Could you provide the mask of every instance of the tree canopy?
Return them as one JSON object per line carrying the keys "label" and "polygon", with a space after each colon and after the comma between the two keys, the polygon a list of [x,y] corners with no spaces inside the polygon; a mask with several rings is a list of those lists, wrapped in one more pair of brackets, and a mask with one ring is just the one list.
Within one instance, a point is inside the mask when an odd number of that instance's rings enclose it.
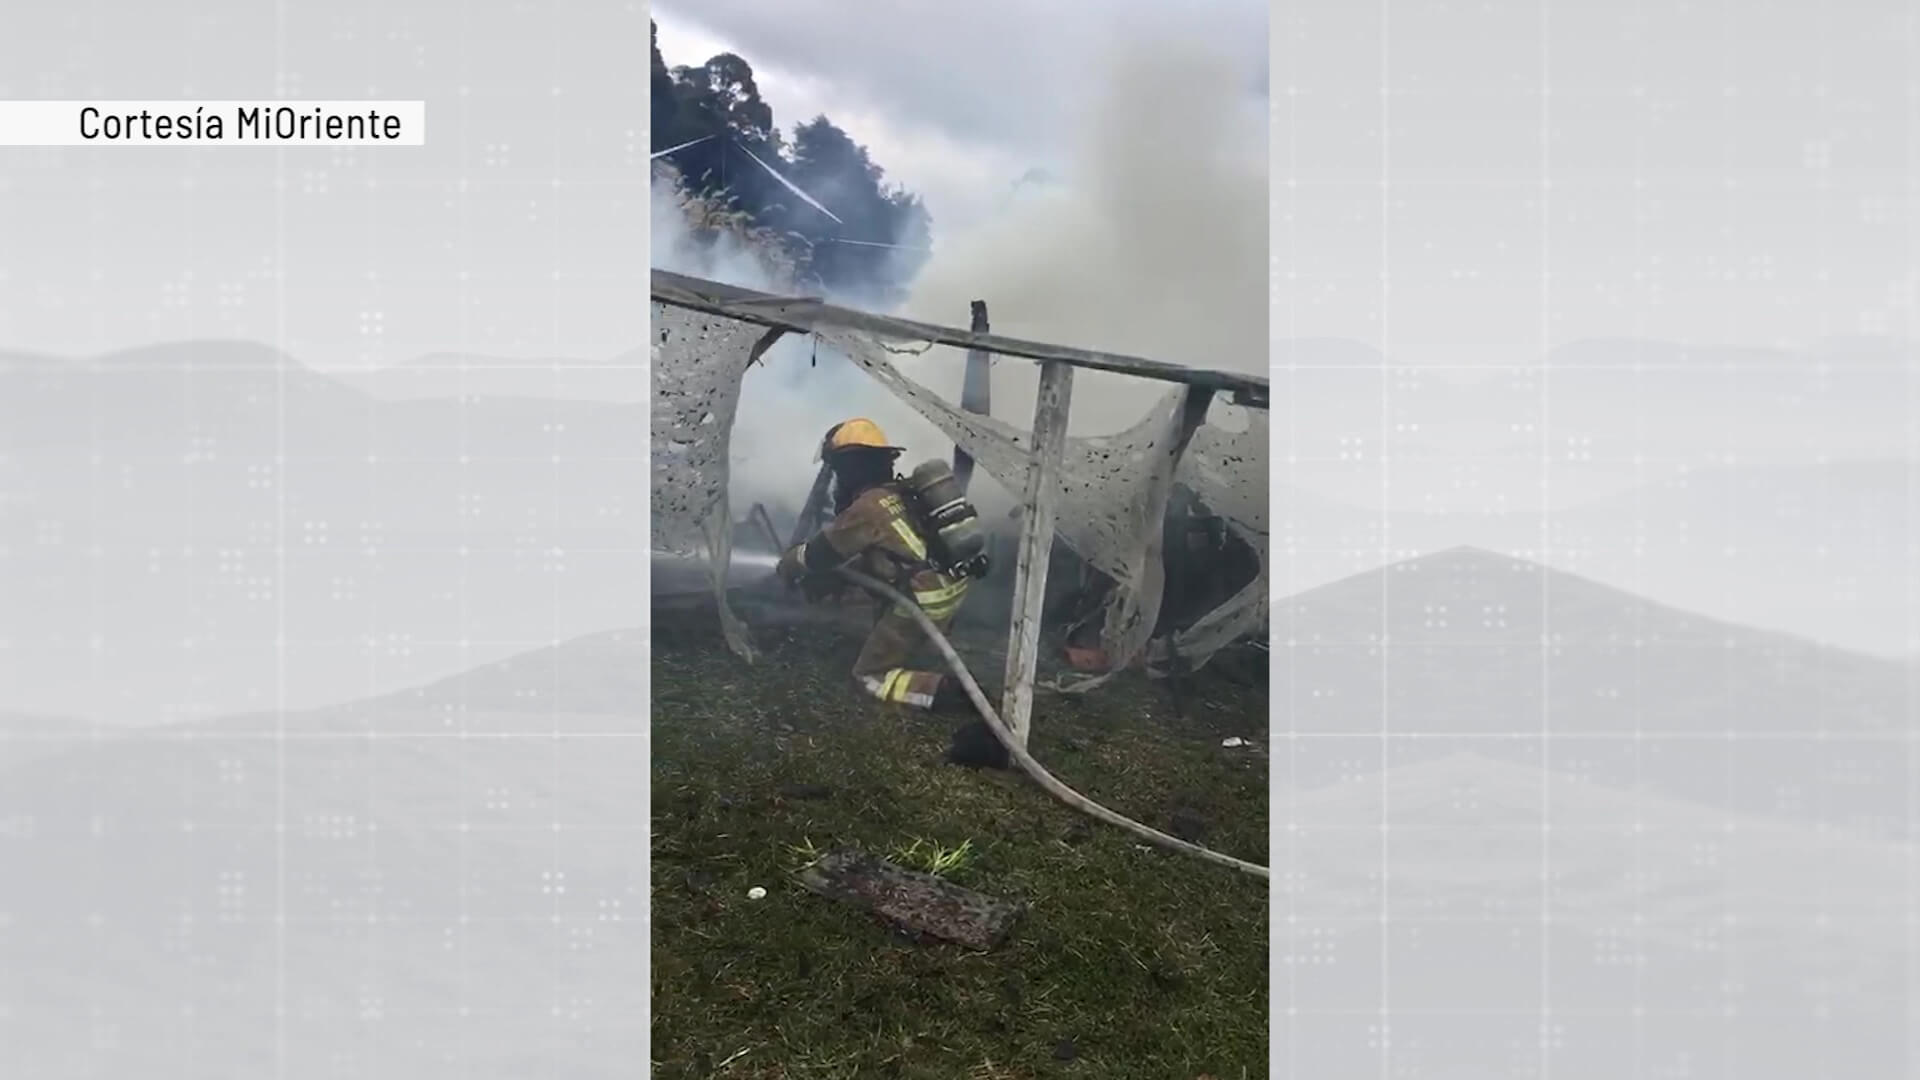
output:
{"label": "tree canopy", "polygon": [[[918,196],[886,180],[884,169],[850,135],[822,115],[794,126],[790,141],[776,125],[772,110],[761,98],[750,63],[736,54],[722,52],[699,65],[667,66],[658,48],[657,23],[653,29],[651,85],[651,143],[654,153],[704,138],[669,155],[689,195],[735,207],[786,249],[782,254],[810,284],[841,294],[865,294],[883,301],[896,295],[924,262],[931,237],[931,218]],[[831,211],[831,217],[788,188],[768,170],[772,169]]]}

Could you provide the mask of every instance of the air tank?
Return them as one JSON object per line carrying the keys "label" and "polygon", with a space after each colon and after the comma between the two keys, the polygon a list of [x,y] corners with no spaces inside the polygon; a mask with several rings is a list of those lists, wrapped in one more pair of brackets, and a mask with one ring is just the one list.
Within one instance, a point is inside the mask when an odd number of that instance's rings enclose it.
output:
{"label": "air tank", "polygon": [[931,459],[916,467],[907,479],[907,485],[914,495],[933,534],[930,540],[950,572],[967,577],[984,577],[988,568],[986,537],[979,526],[978,513],[968,500],[950,466],[942,459]]}

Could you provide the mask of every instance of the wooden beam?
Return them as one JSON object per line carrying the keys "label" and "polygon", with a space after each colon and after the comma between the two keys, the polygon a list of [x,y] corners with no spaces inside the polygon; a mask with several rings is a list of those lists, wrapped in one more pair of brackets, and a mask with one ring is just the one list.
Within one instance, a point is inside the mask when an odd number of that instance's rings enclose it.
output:
{"label": "wooden beam", "polygon": [[[972,349],[967,355],[960,401],[961,410],[980,415],[991,415],[991,367],[990,354],[981,349]],[[957,445],[954,452],[954,473],[962,491],[968,490],[974,466],[973,457]],[[974,300],[971,306],[970,332],[976,335],[985,334],[990,330],[986,301]]]}
{"label": "wooden beam", "polygon": [[1010,644],[1005,670],[1002,715],[1019,744],[1025,747],[1029,731],[1047,572],[1053,545],[1062,463],[1071,398],[1073,368],[1064,362],[1043,362],[1032,431],[1033,449],[1023,496],[1021,537],[1018,554]]}
{"label": "wooden beam", "polygon": [[1189,367],[1143,358],[966,331],[908,319],[877,315],[825,303],[817,298],[778,296],[653,268],[651,272],[651,293],[653,301],[733,319],[808,333],[822,327],[860,330],[888,337],[972,349],[1188,385],[1230,394],[1234,403],[1262,409],[1269,407],[1269,379],[1239,373]]}

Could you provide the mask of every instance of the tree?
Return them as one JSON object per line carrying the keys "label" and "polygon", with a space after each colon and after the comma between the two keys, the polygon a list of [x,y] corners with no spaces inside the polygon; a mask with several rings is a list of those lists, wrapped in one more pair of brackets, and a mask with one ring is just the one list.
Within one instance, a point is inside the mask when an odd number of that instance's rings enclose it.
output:
{"label": "tree", "polygon": [[771,109],[761,100],[751,67],[744,59],[735,54],[722,52],[698,67],[681,67],[674,72],[678,98],[683,110],[689,107],[706,117],[712,126],[740,137],[762,142],[768,141],[774,135]]}
{"label": "tree", "polygon": [[751,67],[743,58],[731,53],[716,55],[698,67],[684,66],[672,71],[675,112],[673,145],[709,136],[708,141],[675,154],[677,166],[706,195],[737,198],[742,208],[757,215],[774,197],[775,186],[765,172],[739,155],[742,148],[771,163],[781,158],[781,137],[773,125],[771,108],[761,100]]}
{"label": "tree", "polygon": [[673,78],[659,50],[657,24],[650,21],[652,36],[650,93],[650,141],[653,152],[665,149],[679,142],[675,128],[677,100]]}
{"label": "tree", "polygon": [[[762,100],[751,64],[737,54],[721,53],[696,66],[667,67],[658,49],[656,26],[652,54],[652,147],[657,151],[707,137],[705,141],[676,152],[671,158],[688,196],[747,216],[760,236],[785,248],[781,256],[825,289],[887,294],[918,270],[925,255],[895,250],[885,245],[925,246],[930,242],[931,220],[920,200],[907,190],[885,184],[885,173],[864,147],[822,115],[795,127],[790,146],[775,125],[771,108]],[[770,167],[833,211],[830,218],[767,173]]]}
{"label": "tree", "polygon": [[925,246],[930,235],[930,220],[918,198],[903,189],[886,186],[884,169],[872,160],[868,150],[822,115],[795,128],[791,165],[792,180],[828,206],[843,220],[837,225],[809,207],[786,226],[809,237],[816,244],[809,268],[826,284],[842,288],[868,288],[883,290],[908,278],[925,259],[902,258],[903,253],[882,245]]}

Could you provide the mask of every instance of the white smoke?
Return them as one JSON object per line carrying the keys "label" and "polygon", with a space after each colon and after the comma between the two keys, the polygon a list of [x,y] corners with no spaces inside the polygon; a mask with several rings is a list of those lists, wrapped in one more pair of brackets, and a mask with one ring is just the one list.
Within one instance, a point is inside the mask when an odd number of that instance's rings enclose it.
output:
{"label": "white smoke", "polygon": [[[904,313],[927,322],[964,327],[972,299],[986,300],[994,333],[1255,374],[1267,371],[1267,261],[1266,102],[1248,91],[1253,73],[1196,43],[1158,38],[1119,48],[1102,74],[1106,90],[1086,123],[1062,125],[1081,139],[1068,149],[1071,166],[1044,184],[1007,182],[1010,195],[998,213],[961,232],[943,231],[934,205],[935,252],[912,286]],[[813,449],[828,426],[856,415],[874,419],[916,461],[953,450],[938,430],[840,356],[815,350],[811,340],[789,336],[745,380],[733,441],[733,501],[739,518],[754,501],[796,506],[814,476]],[[687,217],[669,187],[655,182],[653,265],[747,287],[787,292],[743,246],[728,240],[707,248],[690,240]],[[1075,374],[1072,431],[1089,435],[1122,430],[1146,414],[1167,384],[1082,370]],[[1018,357],[994,359],[993,413],[1024,428],[1031,422],[1038,367]],[[899,358],[900,369],[949,400],[957,400],[965,363],[960,351],[937,347],[923,356]],[[1011,501],[991,483],[975,483],[982,511],[993,517]],[[1215,420],[1236,426],[1231,406],[1218,403]]]}
{"label": "white smoke", "polygon": [[[1263,374],[1268,370],[1267,292],[1268,206],[1265,99],[1248,93],[1250,74],[1197,42],[1158,39],[1121,46],[1106,73],[1105,87],[1065,176],[1047,184],[1021,184],[998,217],[959,235],[937,236],[938,253],[914,283],[907,310],[918,319],[951,323],[964,316],[970,299],[986,300],[995,333],[1135,355],[1185,365]],[[1144,414],[1166,385],[1082,370],[1075,375],[1072,430],[1096,435],[1125,428]],[[1025,426],[1031,419],[1038,369],[1024,360],[996,360],[994,412]],[[958,374],[915,372],[938,390],[958,393]]]}
{"label": "white smoke", "polygon": [[[792,334],[775,345],[745,377],[731,443],[731,499],[737,521],[757,502],[797,512],[818,468],[812,455],[828,427],[860,415],[876,421],[895,442],[909,447],[912,461],[951,452],[935,428],[843,358],[830,352],[816,352],[811,339]],[[796,292],[792,281],[761,239],[728,228],[695,230],[695,216],[713,222],[721,216],[698,208],[690,212],[677,174],[669,168],[657,168],[651,190],[651,263],[654,267],[750,289],[784,295]]]}

